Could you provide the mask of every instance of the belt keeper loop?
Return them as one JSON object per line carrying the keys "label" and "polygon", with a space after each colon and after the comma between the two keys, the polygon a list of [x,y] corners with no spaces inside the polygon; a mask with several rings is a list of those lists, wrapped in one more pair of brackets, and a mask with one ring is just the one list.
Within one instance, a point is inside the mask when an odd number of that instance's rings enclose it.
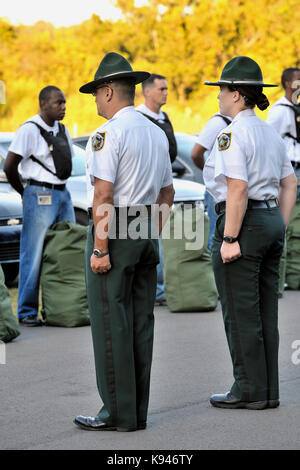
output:
{"label": "belt keeper loop", "polygon": [[268,209],[272,209],[271,208],[268,200],[265,199],[264,201],[267,206]]}

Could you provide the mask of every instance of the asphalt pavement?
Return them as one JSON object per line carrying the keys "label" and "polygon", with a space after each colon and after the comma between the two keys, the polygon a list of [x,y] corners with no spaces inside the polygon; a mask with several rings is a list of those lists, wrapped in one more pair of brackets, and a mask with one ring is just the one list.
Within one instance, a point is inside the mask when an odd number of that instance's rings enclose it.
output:
{"label": "asphalt pavement", "polygon": [[45,327],[21,327],[21,336],[6,345],[6,364],[0,364],[0,450],[162,450],[194,450],[300,449],[300,362],[300,291],[285,291],[283,298],[279,300],[280,353],[280,378],[281,404],[279,408],[258,411],[246,410],[230,410],[213,408],[209,402],[210,394],[227,392],[232,383],[232,367],[225,336],[220,307],[216,311],[207,313],[170,313],[167,307],[155,307],[155,336],[148,423],[147,430],[128,433],[116,432],[87,432],[76,427],[72,421],[77,414],[92,416],[96,414],[102,405],[96,387],[90,327],[69,328]]}

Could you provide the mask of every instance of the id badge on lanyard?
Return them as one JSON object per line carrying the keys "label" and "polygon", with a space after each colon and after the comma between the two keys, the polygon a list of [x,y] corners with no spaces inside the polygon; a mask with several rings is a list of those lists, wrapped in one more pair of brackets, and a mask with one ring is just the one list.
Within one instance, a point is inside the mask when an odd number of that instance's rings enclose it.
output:
{"label": "id badge on lanyard", "polygon": [[37,193],[37,197],[38,205],[43,205],[47,206],[52,205],[52,193],[50,192],[39,192],[41,193]]}

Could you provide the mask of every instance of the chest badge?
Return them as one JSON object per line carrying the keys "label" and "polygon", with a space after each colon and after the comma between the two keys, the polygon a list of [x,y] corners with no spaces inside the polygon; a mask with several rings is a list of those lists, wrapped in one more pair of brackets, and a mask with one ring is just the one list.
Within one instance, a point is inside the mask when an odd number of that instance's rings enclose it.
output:
{"label": "chest badge", "polygon": [[218,137],[218,149],[221,151],[227,150],[230,147],[231,143],[231,132],[227,133],[223,133],[219,136]]}
{"label": "chest badge", "polygon": [[105,142],[105,132],[96,132],[96,133],[92,138],[92,147],[93,151],[97,151],[101,150],[104,146]]}

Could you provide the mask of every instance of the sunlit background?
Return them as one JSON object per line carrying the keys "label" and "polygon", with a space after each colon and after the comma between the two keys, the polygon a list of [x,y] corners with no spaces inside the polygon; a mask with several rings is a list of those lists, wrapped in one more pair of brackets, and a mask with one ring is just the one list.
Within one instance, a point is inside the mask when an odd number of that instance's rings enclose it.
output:
{"label": "sunlit background", "polygon": [[[217,88],[204,86],[203,81],[219,78],[223,65],[235,55],[248,55],[260,63],[266,82],[280,84],[281,71],[287,67],[300,65],[300,10],[298,0],[106,0],[76,2],[53,0],[49,4],[36,0],[10,0],[1,4],[0,15],[0,84],[5,85],[5,103],[0,105],[0,131],[15,131],[25,120],[38,112],[38,94],[43,87],[51,84],[59,87],[65,92],[67,99],[67,113],[64,121],[73,136],[88,134],[101,124],[93,98],[78,92],[79,87],[92,79],[102,57],[109,51],[119,52],[125,56],[136,70],[146,70],[164,75],[168,78],[169,92],[167,104],[163,108],[169,115],[176,131],[198,133],[210,117],[218,111]],[[272,104],[283,92],[280,86],[266,91]],[[141,86],[137,85],[136,105],[143,101]],[[265,111],[257,113],[265,120],[267,115]]]}

